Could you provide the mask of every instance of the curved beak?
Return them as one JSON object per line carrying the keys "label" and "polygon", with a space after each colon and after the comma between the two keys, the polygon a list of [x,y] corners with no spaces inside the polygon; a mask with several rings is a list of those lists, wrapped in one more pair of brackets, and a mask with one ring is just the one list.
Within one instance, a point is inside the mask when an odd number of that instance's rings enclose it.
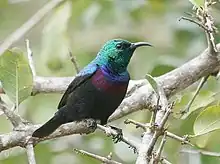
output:
{"label": "curved beak", "polygon": [[132,49],[136,49],[137,47],[146,46],[154,46],[147,42],[135,42],[137,43],[132,43],[131,46]]}

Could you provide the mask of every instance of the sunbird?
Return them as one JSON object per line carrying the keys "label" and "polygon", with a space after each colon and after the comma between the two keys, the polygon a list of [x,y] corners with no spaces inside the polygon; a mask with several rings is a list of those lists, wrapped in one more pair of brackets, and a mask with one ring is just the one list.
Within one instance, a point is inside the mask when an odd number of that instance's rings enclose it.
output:
{"label": "sunbird", "polygon": [[106,42],[100,50],[97,55],[95,59],[93,60],[77,74],[73,81],[69,85],[61,99],[58,106],[58,110],[53,117],[33,133],[31,136],[41,138],[47,136],[54,132],[60,125],[70,122],[76,121],[80,121],[84,119],[93,119],[100,122],[101,125],[106,125],[109,117],[117,108],[125,97],[130,77],[127,67],[134,52],[138,47],[145,46],[153,46],[147,42],[142,42],[132,43],[126,40],[120,39],[114,39]]}

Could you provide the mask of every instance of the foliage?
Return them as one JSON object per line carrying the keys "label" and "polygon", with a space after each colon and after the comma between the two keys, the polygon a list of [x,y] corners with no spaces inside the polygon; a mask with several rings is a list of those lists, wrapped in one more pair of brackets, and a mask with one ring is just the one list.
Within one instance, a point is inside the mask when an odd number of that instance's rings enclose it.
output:
{"label": "foliage", "polygon": [[33,86],[33,79],[30,67],[27,60],[21,51],[18,51],[18,49],[12,49],[14,50],[9,50],[5,52],[1,57],[0,55],[0,73],[1,71],[0,78],[4,90],[14,104],[19,104],[24,100],[31,94]]}
{"label": "foliage", "polygon": [[[192,6],[188,1],[176,0],[167,0],[163,1],[157,0],[139,0],[135,1],[131,0],[124,1],[122,0],[82,0],[72,0],[62,4],[51,13],[39,24],[24,37],[30,39],[38,75],[61,76],[71,76],[75,74],[74,70],[68,56],[68,50],[71,49],[81,67],[85,66],[96,54],[103,42],[110,39],[119,37],[133,41],[149,41],[156,47],[151,49],[141,49],[136,52],[129,67],[131,73],[132,79],[143,79],[147,72],[154,77],[165,73],[179,66],[201,52],[206,48],[206,40],[202,30],[198,27],[188,22],[177,21],[180,16],[184,15],[184,12],[191,12]],[[56,111],[56,107],[61,95],[57,94],[42,94],[28,98],[32,89],[33,81],[31,72],[23,53],[15,51],[7,51],[4,55],[0,57],[0,77],[4,90],[11,100],[16,104],[16,95],[18,95],[18,102],[22,107],[20,112],[26,119],[36,123],[39,122],[44,122]],[[114,159],[127,163],[134,163],[136,155],[124,145],[120,143],[115,145],[107,138],[103,134],[98,133],[86,136],[70,136],[37,145],[36,149],[36,156],[39,163],[79,163],[98,163],[87,158],[79,156],[73,154],[72,148],[75,147],[106,156],[112,150]],[[210,143],[216,141],[219,137],[213,133],[208,132],[219,129],[218,114],[219,116],[219,106],[216,105],[219,100],[218,91],[220,86],[218,81],[214,78],[209,78],[207,82],[193,104],[188,114],[182,120],[177,117],[170,120],[169,127],[172,131],[179,135],[190,134],[200,135],[209,133],[201,146],[211,150],[220,151],[220,147]],[[0,26],[0,41],[2,42],[6,36],[16,29],[40,8],[41,8],[47,0],[29,1],[19,2],[18,0],[4,1],[0,1],[0,19],[2,20]],[[170,99],[176,101],[174,115],[184,108],[191,99],[197,84],[196,84]],[[11,164],[16,162],[25,163],[27,159],[21,150],[16,149],[8,152],[3,152],[0,157],[0,164]],[[174,163],[179,163],[184,159],[180,159],[173,155],[173,152],[178,152],[180,148],[179,143],[169,139],[166,145],[165,150],[167,157]],[[128,137],[132,137],[137,140],[140,138],[140,131],[126,126],[120,120],[115,122],[124,130]],[[133,113],[130,117],[135,120],[145,122],[149,121],[149,111]],[[8,132],[11,127],[2,115],[0,121],[0,129],[1,133]],[[215,159],[202,156],[202,163],[211,164]],[[213,10],[216,18],[220,18],[219,5]],[[15,44],[24,50],[25,41],[21,40]],[[201,6],[205,3],[198,1],[191,1],[196,7]],[[194,137],[194,144],[201,145],[201,138]],[[153,88],[157,88],[151,76],[147,76]],[[10,63],[16,63],[11,66]],[[10,2],[18,2],[13,4]]]}

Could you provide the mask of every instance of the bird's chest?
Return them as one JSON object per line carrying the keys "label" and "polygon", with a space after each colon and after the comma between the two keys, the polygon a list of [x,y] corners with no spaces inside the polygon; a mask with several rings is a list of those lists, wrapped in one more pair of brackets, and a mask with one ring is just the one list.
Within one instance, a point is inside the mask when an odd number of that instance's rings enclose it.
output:
{"label": "bird's chest", "polygon": [[102,73],[102,71],[97,71],[93,77],[92,76],[91,82],[92,80],[92,85],[98,90],[107,94],[114,95],[120,95],[120,94],[124,95],[126,93],[128,85],[128,80],[124,81],[117,81],[117,79],[113,80],[108,78],[105,74]]}

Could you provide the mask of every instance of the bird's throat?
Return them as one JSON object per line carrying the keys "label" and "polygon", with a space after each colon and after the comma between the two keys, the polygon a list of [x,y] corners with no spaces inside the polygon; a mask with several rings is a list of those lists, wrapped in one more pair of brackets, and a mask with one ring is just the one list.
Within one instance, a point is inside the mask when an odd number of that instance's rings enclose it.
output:
{"label": "bird's throat", "polygon": [[129,81],[130,77],[128,72],[126,71],[128,70],[124,70],[123,72],[116,71],[118,70],[113,69],[110,67],[106,66],[102,66],[101,69],[102,72],[105,77],[111,81],[120,82]]}
{"label": "bird's throat", "polygon": [[129,79],[127,76],[115,76],[104,71],[107,71],[99,68],[92,78],[92,83],[98,90],[102,91],[106,91],[110,93],[125,92],[126,92],[127,87]]}

